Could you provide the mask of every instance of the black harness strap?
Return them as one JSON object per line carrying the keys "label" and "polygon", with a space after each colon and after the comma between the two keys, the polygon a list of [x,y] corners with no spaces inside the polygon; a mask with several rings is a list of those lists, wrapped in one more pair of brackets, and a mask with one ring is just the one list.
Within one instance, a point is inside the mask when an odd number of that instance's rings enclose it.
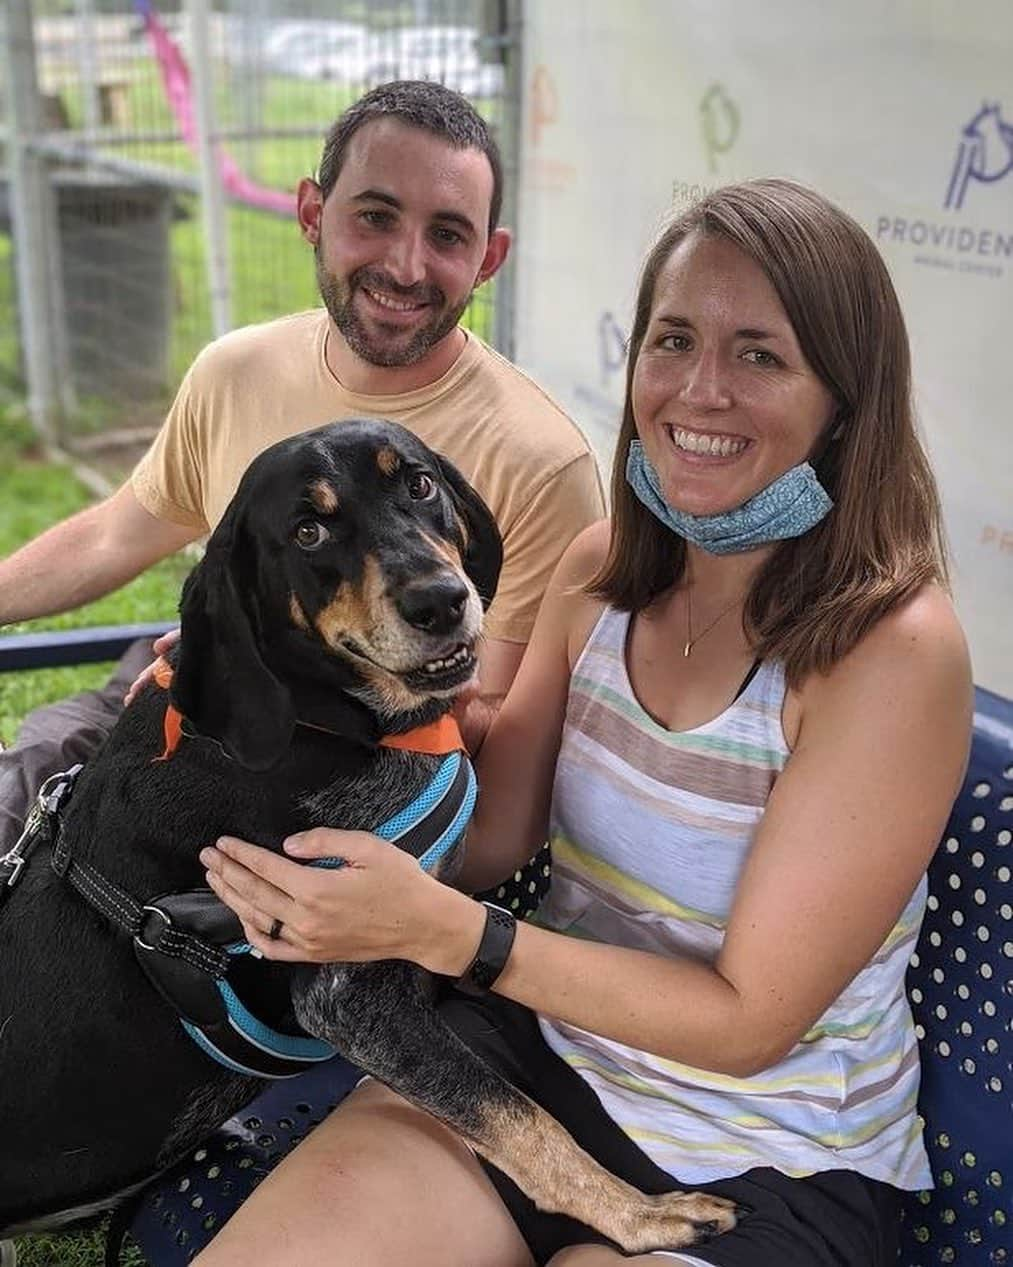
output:
{"label": "black harness strap", "polygon": [[87,863],[73,858],[65,834],[59,832],[51,854],[51,864],[55,873],[68,881],[90,905],[139,943],[144,949],[158,952],[168,957],[182,960],[190,966],[215,978],[225,977],[230,963],[226,952],[175,926],[166,914],[156,906],[142,904]]}
{"label": "black harness strap", "polygon": [[52,775],[43,784],[25,821],[24,829],[12,849],[0,858],[0,903],[17,884],[28,861],[40,847],[49,846],[52,870],[59,876],[66,879],[91,906],[146,948],[180,960],[215,978],[225,977],[230,961],[227,952],[172,924],[165,913],[154,906],[142,904],[87,863],[72,857],[69,841],[60,828],[60,815],[71,795],[82,766],[78,764],[67,771]]}

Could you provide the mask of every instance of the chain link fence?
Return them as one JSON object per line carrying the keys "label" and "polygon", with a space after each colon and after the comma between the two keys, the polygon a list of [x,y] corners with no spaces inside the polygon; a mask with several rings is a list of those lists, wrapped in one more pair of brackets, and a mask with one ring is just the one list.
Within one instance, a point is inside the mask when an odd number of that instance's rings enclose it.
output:
{"label": "chain link fence", "polygon": [[[469,96],[492,125],[502,145],[508,195],[516,170],[518,4],[507,0],[230,0],[226,3],[129,0],[9,0],[3,40],[10,88],[0,98],[0,401],[33,392],[32,412],[50,441],[89,454],[144,443],[157,426],[183,373],[203,344],[225,330],[317,304],[313,262],[294,220],[294,191],[300,178],[314,173],[325,132],[336,116],[368,87],[395,78],[437,79]],[[510,352],[512,279],[506,271],[476,294],[465,321],[486,339]]]}

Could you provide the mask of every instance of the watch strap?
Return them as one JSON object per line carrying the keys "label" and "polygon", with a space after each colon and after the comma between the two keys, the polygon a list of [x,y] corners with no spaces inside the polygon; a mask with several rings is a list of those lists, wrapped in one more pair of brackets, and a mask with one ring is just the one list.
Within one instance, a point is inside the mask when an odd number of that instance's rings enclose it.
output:
{"label": "watch strap", "polygon": [[455,983],[458,990],[471,995],[483,995],[487,993],[503,971],[512,948],[516,931],[516,922],[514,916],[504,909],[488,902],[482,902],[486,909],[486,920],[481,940],[472,962]]}

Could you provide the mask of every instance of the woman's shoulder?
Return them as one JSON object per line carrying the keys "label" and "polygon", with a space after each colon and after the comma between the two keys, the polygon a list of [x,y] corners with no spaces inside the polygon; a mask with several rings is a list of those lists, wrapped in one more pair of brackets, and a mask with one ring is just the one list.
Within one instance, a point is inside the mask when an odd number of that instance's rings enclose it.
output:
{"label": "woman's shoulder", "polygon": [[973,713],[973,690],[967,644],[949,596],[937,585],[926,585],[881,618],[827,673],[812,673],[799,690],[794,736],[789,738],[797,777],[795,787],[819,800],[827,823],[860,825],[873,847],[887,849],[924,867],[930,857],[966,770]]}
{"label": "woman's shoulder", "polygon": [[816,704],[834,711],[848,710],[860,699],[874,715],[883,709],[911,707],[926,716],[935,716],[942,720],[968,712],[972,695],[971,665],[966,639],[950,595],[939,584],[926,584],[904,602],[880,617],[851,650],[825,674],[812,674],[799,690],[803,714]]}
{"label": "woman's shoulder", "polygon": [[882,616],[858,643],[852,652],[841,661],[841,666],[855,666],[866,671],[882,665],[896,666],[898,659],[908,662],[908,671],[924,672],[943,671],[971,677],[966,639],[950,595],[940,584],[931,583],[923,586],[908,599]]}

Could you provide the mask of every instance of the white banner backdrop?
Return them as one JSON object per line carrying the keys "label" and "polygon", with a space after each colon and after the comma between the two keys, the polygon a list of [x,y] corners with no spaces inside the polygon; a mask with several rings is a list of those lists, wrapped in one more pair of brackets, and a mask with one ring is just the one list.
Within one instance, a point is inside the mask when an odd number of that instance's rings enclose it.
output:
{"label": "white banner backdrop", "polygon": [[1013,3],[1009,0],[867,0],[771,0],[759,5],[730,0],[529,0],[525,10],[525,91],[518,236],[517,358],[589,433],[607,470],[623,393],[624,352],[640,260],[665,217],[718,184],[763,175],[789,176],[814,186],[856,216],[880,247],[900,293],[912,341],[919,416],[942,490],[959,608],[971,641],[976,683],[1013,697],[1013,347]]}

